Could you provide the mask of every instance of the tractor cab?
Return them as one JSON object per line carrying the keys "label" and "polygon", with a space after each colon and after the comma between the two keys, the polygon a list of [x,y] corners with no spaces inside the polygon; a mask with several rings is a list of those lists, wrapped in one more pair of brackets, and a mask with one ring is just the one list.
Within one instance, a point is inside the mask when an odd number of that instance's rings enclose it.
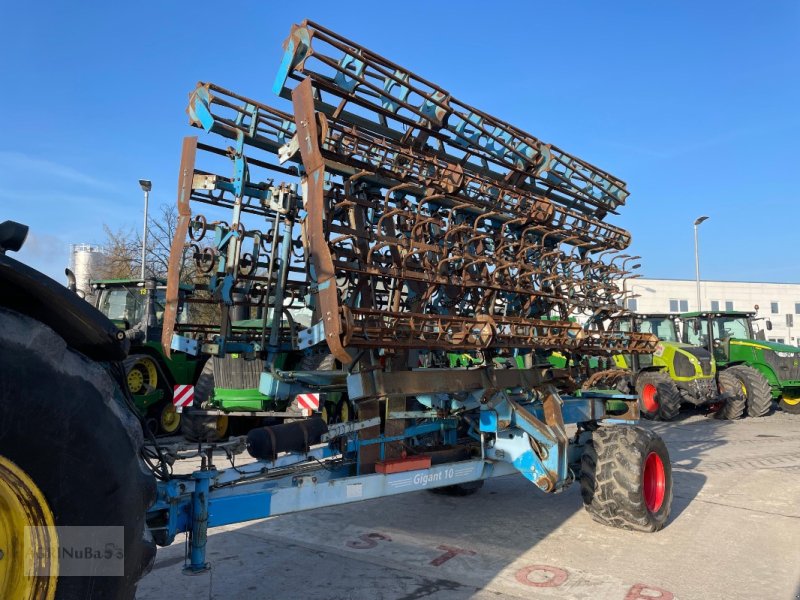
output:
{"label": "tractor cab", "polygon": [[[765,341],[761,332],[754,332],[755,312],[693,312],[680,315],[683,326],[683,340],[692,343],[702,344],[711,352],[721,367],[746,366],[758,371],[759,377],[763,377],[764,385],[769,384],[772,399],[779,399],[781,408],[789,412],[800,413],[800,348],[776,342]],[[771,322],[766,321],[766,329],[771,330]],[[763,401],[759,406],[768,406],[768,401]]]}
{"label": "tractor cab", "polygon": [[[639,357],[639,368],[648,368],[654,366],[666,367],[677,377],[692,379],[696,377],[705,378],[712,376],[714,371],[711,358],[705,349],[692,344],[681,342],[677,326],[677,315],[670,313],[630,313],[629,318],[620,320],[620,329],[624,331],[630,330],[641,333],[649,333],[658,337],[659,341],[656,351],[653,355],[643,355]],[[670,365],[666,364],[668,357]]]}
{"label": "tractor cab", "polygon": [[[729,311],[727,312],[693,312],[680,315],[682,325],[684,342],[704,347],[712,354],[717,362],[724,364],[731,362],[731,341],[755,340],[752,323],[755,312],[739,312]],[[771,329],[769,321],[767,327]]]}
{"label": "tractor cab", "polygon": [[[166,281],[158,279],[112,279],[91,281],[91,285],[96,297],[96,308],[122,330],[138,332],[142,342],[159,341],[160,339],[166,300]],[[178,311],[178,322],[184,322],[187,318],[182,300],[190,291],[188,286],[182,286]]]}

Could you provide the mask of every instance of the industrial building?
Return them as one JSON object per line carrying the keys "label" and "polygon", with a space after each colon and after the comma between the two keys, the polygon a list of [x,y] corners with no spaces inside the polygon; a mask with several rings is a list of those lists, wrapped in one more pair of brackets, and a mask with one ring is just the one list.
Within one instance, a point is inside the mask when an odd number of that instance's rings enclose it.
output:
{"label": "industrial building", "polygon": [[[718,310],[755,311],[762,321],[757,321],[755,325],[765,331],[766,339],[796,345],[800,340],[800,284],[754,282],[710,281],[704,280],[700,282],[700,310]],[[684,312],[698,310],[696,280],[635,278],[627,281],[627,306],[630,310],[643,313]],[[767,331],[766,320],[771,321],[772,329]]]}

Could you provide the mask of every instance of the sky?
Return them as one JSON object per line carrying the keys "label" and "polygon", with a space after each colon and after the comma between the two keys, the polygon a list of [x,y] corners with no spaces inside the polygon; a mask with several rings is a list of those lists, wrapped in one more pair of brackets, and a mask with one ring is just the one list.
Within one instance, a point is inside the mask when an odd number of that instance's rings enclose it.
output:
{"label": "sky", "polygon": [[198,133],[189,126],[185,112],[188,95],[198,80],[209,81],[279,108],[290,108],[270,90],[291,25],[309,17],[449,90],[457,98],[501,118],[626,180],[631,194],[625,206],[607,220],[631,230],[633,242],[629,251],[642,256],[640,273],[651,278],[695,278],[693,220],[704,214],[710,218],[699,227],[701,272],[703,279],[800,283],[800,264],[797,237],[800,221],[800,5],[797,1],[549,2],[313,2],[41,2],[0,2],[0,217],[29,224],[31,232],[19,258],[62,282],[71,243],[102,243],[105,225],[114,230],[140,230],[144,199],[137,180],[152,179],[151,211],[175,202],[181,139]]}

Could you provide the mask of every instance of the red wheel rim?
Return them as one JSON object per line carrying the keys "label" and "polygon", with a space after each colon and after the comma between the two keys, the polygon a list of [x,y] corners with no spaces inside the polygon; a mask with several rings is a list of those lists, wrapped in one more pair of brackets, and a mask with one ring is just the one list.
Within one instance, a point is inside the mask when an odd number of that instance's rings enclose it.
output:
{"label": "red wheel rim", "polygon": [[645,501],[648,509],[651,513],[655,513],[662,507],[666,492],[666,478],[664,465],[660,456],[654,452],[650,452],[647,457],[645,463],[643,477],[643,488]]}
{"label": "red wheel rim", "polygon": [[657,399],[657,389],[655,385],[649,383],[644,386],[642,393],[642,399],[645,410],[649,412],[656,412],[659,407],[659,403]]}

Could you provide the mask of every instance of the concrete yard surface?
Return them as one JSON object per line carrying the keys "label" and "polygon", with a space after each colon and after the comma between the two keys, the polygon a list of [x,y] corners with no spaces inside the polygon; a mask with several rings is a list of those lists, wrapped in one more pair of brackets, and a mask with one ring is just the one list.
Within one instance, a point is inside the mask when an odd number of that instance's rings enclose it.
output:
{"label": "concrete yard surface", "polygon": [[559,495],[544,495],[520,475],[489,480],[477,494],[467,497],[448,497],[423,491],[354,504],[294,514],[210,530],[207,544],[212,571],[191,577],[180,573],[184,558],[183,535],[170,547],[159,549],[153,570],[139,583],[138,600],[252,598],[326,600],[368,600],[566,598],[601,600],[687,599],[744,599],[795,600],[800,598],[800,417],[777,412],[764,418],[726,422],[691,414],[671,423],[643,423],[659,432],[669,446],[674,476],[674,499],[671,518],[665,529],[655,534],[625,532],[596,524],[583,509],[577,483]]}

